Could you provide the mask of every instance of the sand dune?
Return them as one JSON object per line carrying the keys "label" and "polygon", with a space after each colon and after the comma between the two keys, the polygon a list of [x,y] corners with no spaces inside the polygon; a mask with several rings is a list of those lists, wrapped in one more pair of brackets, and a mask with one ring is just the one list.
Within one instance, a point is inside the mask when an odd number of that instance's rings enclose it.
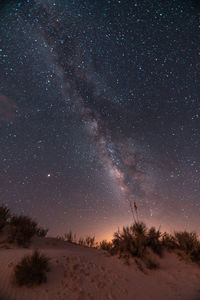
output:
{"label": "sand dune", "polygon": [[[72,244],[51,238],[40,239],[38,238],[34,240],[30,249],[22,249],[16,248],[8,249],[0,248],[0,300],[72,300],[76,299],[82,300],[86,299],[91,300],[146,300],[200,300],[200,268],[196,265],[190,262],[186,263],[173,253],[166,252],[163,258],[153,257],[160,265],[159,270],[148,270],[140,271],[133,260],[129,266],[125,264],[124,260],[116,257],[111,257],[101,250],[94,249]],[[18,287],[12,282],[13,268],[25,254],[32,253],[32,249],[38,248],[50,258],[51,270],[48,274],[47,282],[39,287],[30,288],[22,287]]]}

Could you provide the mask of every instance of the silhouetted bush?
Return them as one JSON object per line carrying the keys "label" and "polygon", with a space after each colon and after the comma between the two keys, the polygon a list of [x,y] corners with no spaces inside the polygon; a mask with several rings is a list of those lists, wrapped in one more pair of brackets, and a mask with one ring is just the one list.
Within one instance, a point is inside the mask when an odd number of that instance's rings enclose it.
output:
{"label": "silhouetted bush", "polygon": [[57,234],[56,239],[57,239],[61,241],[65,241],[65,239],[63,235],[62,236],[58,235]]}
{"label": "silhouetted bush", "polygon": [[69,232],[65,234],[65,237],[66,241],[71,243],[74,242],[74,236],[71,230]]}
{"label": "silhouetted bush", "polygon": [[29,243],[32,237],[36,234],[37,228],[37,223],[30,218],[26,216],[13,216],[12,218],[11,216],[10,225],[11,225],[9,237],[9,242],[14,243],[16,242],[18,245],[23,246],[27,246]]}
{"label": "silhouetted bush", "polygon": [[0,231],[4,228],[7,223],[8,220],[10,216],[10,212],[8,208],[4,206],[0,206]]}
{"label": "silhouetted bush", "polygon": [[[114,237],[112,241],[108,243],[105,239],[99,244],[99,248],[108,251],[112,255],[119,255],[119,257],[127,260],[128,265],[130,256],[140,258],[143,263],[147,265],[145,266],[150,269],[154,269],[158,268],[158,264],[149,258],[149,253],[146,249],[150,249],[161,257],[164,249],[170,250],[174,250],[178,249],[184,251],[185,253],[191,260],[200,264],[200,242],[195,232],[176,232],[172,235],[167,233],[162,234],[160,230],[153,227],[147,229],[146,225],[142,222],[134,222],[133,226],[126,226],[114,233]],[[84,244],[84,241],[80,242]],[[177,251],[174,252],[178,254]],[[183,254],[183,252],[178,253]],[[134,259],[138,262],[138,260]],[[141,266],[141,270],[143,269]]]}
{"label": "silhouetted bush", "polygon": [[100,242],[100,245],[99,245],[102,250],[105,250],[110,252],[112,250],[113,246],[112,242],[108,242],[105,240],[104,240]]}
{"label": "silhouetted bush", "polygon": [[197,236],[198,235],[194,232],[190,232],[185,231],[181,232],[175,232],[175,237],[178,248],[182,250],[187,254],[189,254],[194,250],[198,248],[199,242]]}
{"label": "silhouetted bush", "polygon": [[80,237],[78,241],[78,244],[84,246],[90,247],[94,247],[95,245],[95,236],[86,236],[86,238],[84,238]]}
{"label": "silhouetted bush", "polygon": [[78,241],[79,246],[80,245],[84,245],[84,241],[85,243],[84,238],[80,237]]}
{"label": "silhouetted bush", "polygon": [[194,232],[189,232],[185,231],[183,232],[175,232],[175,237],[178,249],[180,249],[184,251],[190,257],[192,261],[199,263],[200,263],[200,241],[199,241],[196,233]]}
{"label": "silhouetted bush", "polygon": [[45,238],[48,232],[48,229],[45,229],[38,227],[36,231],[36,235],[39,237],[43,238],[44,236]]}
{"label": "silhouetted bush", "polygon": [[146,251],[147,243],[147,238],[146,234],[147,230],[146,225],[142,222],[135,222],[132,226],[128,227],[123,227],[123,230],[114,233],[114,239],[112,240],[113,246],[113,253],[120,253],[127,252],[131,254],[132,256],[143,257]]}
{"label": "silhouetted bush", "polygon": [[199,263],[200,263],[200,244],[199,242],[197,246],[196,244],[196,246],[192,251],[191,249],[190,255],[190,259],[191,257],[192,261]]}
{"label": "silhouetted bush", "polygon": [[132,231],[136,237],[139,236],[146,236],[147,230],[147,229],[146,225],[142,222],[135,222],[131,227]]}
{"label": "silhouetted bush", "polygon": [[147,234],[147,229],[146,225],[142,222],[137,222],[139,223],[134,223],[132,227],[131,228],[133,236],[134,244],[134,248],[135,248],[132,253],[135,256],[139,257],[143,257],[146,251],[147,243],[147,239],[146,232]]}
{"label": "silhouetted bush", "polygon": [[57,238],[63,241],[66,241],[70,243],[78,244],[84,246],[90,247],[94,247],[95,245],[95,236],[89,236],[89,235],[85,237],[86,238],[81,237],[78,239],[77,240],[76,234],[74,234],[70,229],[70,231],[66,233],[62,236],[57,236]]}
{"label": "silhouetted bush", "polygon": [[178,247],[177,244],[176,240],[174,236],[165,232],[166,233],[162,234],[161,241],[163,247],[169,250],[172,250],[177,248]]}
{"label": "silhouetted bush", "polygon": [[32,237],[36,235],[42,237],[46,236],[47,231],[46,229],[38,228],[37,223],[27,216],[12,216],[10,222],[10,231],[8,239],[8,241],[12,243],[16,243],[21,246],[28,246],[30,242]]}
{"label": "silhouetted bush", "polygon": [[40,254],[37,250],[35,251],[34,251],[32,255],[28,255],[23,258],[20,263],[15,266],[14,272],[15,278],[17,285],[21,286],[23,285],[30,286],[39,285],[47,281],[46,272],[50,271],[49,270],[49,258],[42,254]]}
{"label": "silhouetted bush", "polygon": [[64,240],[70,243],[76,243],[76,234],[72,234],[74,233],[70,230],[70,231],[64,234]]}
{"label": "silhouetted bush", "polygon": [[90,247],[94,247],[95,241],[95,236],[87,236],[85,239],[85,246]]}
{"label": "silhouetted bush", "polygon": [[155,227],[151,227],[148,231],[147,236],[147,246],[151,248],[153,252],[159,255],[163,254],[162,253],[163,247],[162,248],[162,243],[160,239],[161,238],[161,234],[160,230],[156,230]]}

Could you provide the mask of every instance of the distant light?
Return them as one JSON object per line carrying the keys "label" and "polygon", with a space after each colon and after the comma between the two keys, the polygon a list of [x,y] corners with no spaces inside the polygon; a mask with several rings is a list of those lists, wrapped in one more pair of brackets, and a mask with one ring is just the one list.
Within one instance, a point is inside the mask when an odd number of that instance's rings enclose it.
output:
{"label": "distant light", "polygon": [[51,177],[51,176],[50,172],[48,175],[47,173],[47,177]]}

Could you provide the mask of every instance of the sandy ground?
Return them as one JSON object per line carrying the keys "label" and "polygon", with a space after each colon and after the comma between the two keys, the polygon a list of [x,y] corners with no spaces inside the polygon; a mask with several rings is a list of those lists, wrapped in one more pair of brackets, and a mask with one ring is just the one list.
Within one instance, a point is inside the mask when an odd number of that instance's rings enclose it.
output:
{"label": "sandy ground", "polygon": [[[17,248],[9,249],[0,248],[0,300],[72,300],[76,299],[82,300],[86,299],[91,300],[158,300],[200,300],[200,267],[189,262],[187,263],[174,254],[166,252],[163,258],[153,257],[160,265],[159,270],[148,270],[140,271],[133,261],[130,265],[126,265],[123,259],[108,256],[104,251],[76,245],[50,238],[40,239],[36,238],[29,249],[21,249]],[[25,254],[31,253],[37,247],[50,258],[51,269],[47,277],[47,282],[39,287],[30,288],[22,287],[18,287],[12,282],[13,274],[13,268]]]}

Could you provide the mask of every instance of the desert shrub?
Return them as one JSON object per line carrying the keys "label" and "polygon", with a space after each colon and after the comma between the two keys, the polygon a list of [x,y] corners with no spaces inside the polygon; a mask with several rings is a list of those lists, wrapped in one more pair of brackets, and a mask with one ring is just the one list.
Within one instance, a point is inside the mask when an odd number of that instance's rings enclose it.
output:
{"label": "desert shrub", "polygon": [[122,252],[131,252],[131,251],[134,246],[133,238],[131,232],[130,228],[128,227],[123,227],[122,231],[118,230],[118,231],[114,233],[114,239],[112,240],[114,253],[115,252],[118,253],[119,251],[120,255]]}
{"label": "desert shrub", "polygon": [[110,251],[112,250],[113,246],[112,242],[108,242],[105,240],[103,240],[101,241],[99,247],[100,245],[100,249],[107,251],[111,252]]}
{"label": "desert shrub", "polygon": [[197,246],[196,244],[196,246],[190,253],[190,257],[192,260],[193,261],[199,263],[200,263],[200,244],[199,242]]}
{"label": "desert shrub", "polygon": [[147,243],[147,238],[146,233],[147,229],[145,224],[142,222],[135,222],[132,226],[128,227],[123,227],[122,231],[115,232],[114,235],[114,239],[112,240],[113,246],[113,252],[116,253],[120,253],[127,252],[131,254],[132,256],[143,257],[146,251]]}
{"label": "desert shrub", "polygon": [[95,241],[95,236],[87,236],[85,239],[85,245],[88,247],[94,247]]}
{"label": "desert shrub", "polygon": [[47,281],[46,272],[50,271],[49,270],[49,258],[35,250],[32,255],[28,255],[26,256],[15,266],[14,273],[16,283],[20,286],[24,285],[29,286],[39,285]]}
{"label": "desert shrub", "polygon": [[147,243],[147,238],[146,234],[147,230],[146,225],[142,222],[137,222],[139,223],[134,223],[131,229],[133,235],[134,243],[135,248],[133,252],[133,255],[140,257],[143,257],[146,251]]}
{"label": "desert shrub", "polygon": [[95,243],[95,236],[86,236],[86,238],[84,238],[80,237],[78,241],[78,244],[84,246],[90,247],[94,247]]}
{"label": "desert shrub", "polygon": [[161,241],[163,247],[169,250],[172,250],[177,248],[177,245],[176,240],[174,236],[165,232],[166,233],[162,234]]}
{"label": "desert shrub", "polygon": [[65,240],[64,236],[61,236],[57,235],[56,238],[57,239],[61,241],[65,241]]}
{"label": "desert shrub", "polygon": [[84,238],[80,237],[78,241],[79,246],[80,245],[84,245]]}
{"label": "desert shrub", "polygon": [[9,242],[14,243],[16,242],[18,245],[23,246],[27,246],[29,243],[32,237],[36,234],[37,230],[37,223],[30,218],[26,216],[13,216],[10,221],[10,225],[11,225],[9,237]]}
{"label": "desert shrub", "polygon": [[10,231],[8,239],[8,241],[12,243],[16,243],[21,246],[28,246],[30,242],[32,237],[36,235],[43,237],[46,235],[47,231],[46,229],[41,229],[43,228],[38,227],[37,223],[27,216],[12,216],[10,220]]}
{"label": "desert shrub", "polygon": [[156,230],[155,227],[151,227],[148,231],[147,236],[147,246],[151,248],[153,252],[159,255],[163,254],[162,253],[162,248],[163,250],[161,239],[160,241],[161,235],[161,234],[160,230]]}
{"label": "desert shrub", "polygon": [[192,261],[199,263],[200,263],[200,243],[198,239],[197,234],[194,232],[190,232],[184,231],[182,232],[175,232],[175,237],[177,245],[177,247],[185,252],[190,257]]}
{"label": "desert shrub", "polygon": [[4,228],[7,223],[8,220],[10,216],[10,212],[8,208],[4,206],[0,206],[0,231]]}
{"label": "desert shrub", "polygon": [[182,250],[187,254],[189,254],[198,248],[199,244],[198,237],[197,239],[197,234],[194,232],[190,232],[185,231],[181,232],[175,232],[175,237],[178,248]]}
{"label": "desert shrub", "polygon": [[146,225],[142,222],[135,222],[132,226],[131,228],[133,233],[137,236],[145,236],[147,231],[147,229]]}
{"label": "desert shrub", "polygon": [[40,227],[36,229],[36,234],[37,236],[42,238],[46,236],[48,232],[48,229],[44,229]]}
{"label": "desert shrub", "polygon": [[76,243],[76,234],[72,234],[74,233],[70,230],[70,231],[64,234],[64,240],[71,243]]}

